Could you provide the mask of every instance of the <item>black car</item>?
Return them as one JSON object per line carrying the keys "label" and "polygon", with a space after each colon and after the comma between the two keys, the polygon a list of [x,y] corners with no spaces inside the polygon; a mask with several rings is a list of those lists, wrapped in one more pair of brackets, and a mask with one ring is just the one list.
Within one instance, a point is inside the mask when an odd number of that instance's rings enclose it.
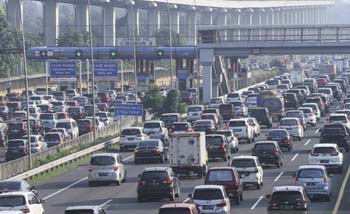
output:
{"label": "black car", "polygon": [[285,129],[273,129],[267,134],[267,138],[266,140],[276,141],[280,147],[281,148],[287,148],[289,152],[290,151],[293,149],[293,145],[292,143],[293,139],[289,134],[289,132]]}
{"label": "black car", "polygon": [[213,120],[206,119],[204,120],[199,120],[195,121],[195,122],[193,126],[193,130],[196,131],[201,131],[206,133],[207,134],[211,134],[215,132],[216,130],[216,125],[215,125]]}
{"label": "black car", "polygon": [[271,128],[272,126],[272,119],[267,108],[257,107],[253,108],[248,108],[248,112],[250,116],[251,117],[255,117],[259,124],[267,126],[267,128]]}
{"label": "black car", "polygon": [[300,105],[300,103],[296,94],[294,93],[283,93],[284,101],[284,105],[286,109],[297,109]]}
{"label": "black car", "polygon": [[215,134],[210,134],[212,135],[207,135],[205,139],[206,139],[206,145],[208,154],[208,158],[213,159],[217,158],[221,158],[225,161],[230,158],[229,153],[228,143],[227,139],[225,135]]}
{"label": "black car", "polygon": [[7,148],[5,156],[5,161],[8,161],[16,159],[27,155],[28,153],[28,147],[27,140],[23,139],[14,139],[8,141]]}
{"label": "black car", "polygon": [[156,199],[169,198],[170,201],[174,201],[175,197],[179,197],[180,191],[180,181],[175,175],[171,168],[167,167],[153,167],[149,168],[145,168],[143,172],[139,175],[139,179],[137,189],[137,199],[140,203],[146,199]]}
{"label": "black car", "polygon": [[339,101],[341,100],[342,96],[342,92],[339,87],[335,84],[328,84],[324,87],[326,88],[330,88],[332,90],[334,98],[335,98]]}
{"label": "black car", "polygon": [[275,141],[258,141],[260,142],[256,142],[252,150],[252,154],[253,156],[257,156],[261,164],[271,164],[276,165],[278,169],[279,168],[283,165],[283,155],[281,150],[277,142]]}
{"label": "black car", "polygon": [[305,94],[304,96],[303,94],[301,90],[302,89],[290,89],[285,93],[294,93],[296,94],[300,105],[303,103],[306,98]]}
{"label": "black car", "polygon": [[16,121],[8,123],[7,134],[9,140],[12,139],[20,139],[25,135],[27,134],[27,128],[26,123],[22,122],[19,122]]}
{"label": "black car", "polygon": [[333,124],[328,124],[319,130],[320,134],[320,143],[334,143],[338,145],[339,147],[343,147],[347,152],[350,150],[350,130],[341,123],[331,123]]}
{"label": "black car", "polygon": [[134,154],[134,160],[135,164],[142,163],[145,161],[150,160],[159,160],[160,163],[164,163],[167,158],[167,150],[164,146],[163,142],[160,140],[156,139],[152,139],[150,140],[146,140],[140,141],[135,149]]}
{"label": "black car", "polygon": [[164,122],[165,126],[165,127],[169,129],[174,122],[179,122],[180,120],[180,115],[177,113],[166,113],[161,115],[160,120]]}
{"label": "black car", "polygon": [[84,110],[81,106],[77,106],[75,107],[69,107],[67,111],[72,118],[76,120],[85,118],[85,114]]}

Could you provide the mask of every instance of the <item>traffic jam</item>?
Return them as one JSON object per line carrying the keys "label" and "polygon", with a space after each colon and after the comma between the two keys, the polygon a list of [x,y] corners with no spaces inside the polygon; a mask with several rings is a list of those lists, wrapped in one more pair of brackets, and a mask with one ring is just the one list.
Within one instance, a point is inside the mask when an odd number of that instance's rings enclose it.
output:
{"label": "traffic jam", "polygon": [[[261,213],[311,213],[314,204],[328,204],[337,195],[334,181],[344,174],[348,166],[344,163],[350,148],[350,95],[347,91],[350,80],[350,73],[346,72],[335,74],[332,69],[320,69],[315,72],[309,72],[302,70],[293,70],[254,86],[219,97],[211,98],[209,105],[195,104],[189,105],[186,116],[175,112],[162,114],[160,118],[146,121],[141,125],[124,128],[121,132],[119,140],[119,153],[100,152],[90,156],[86,172],[88,188],[97,188],[103,185],[125,185],[129,183],[129,172],[136,167],[141,166],[142,170],[138,172],[134,190],[137,203],[161,202],[157,212],[161,214],[235,213],[245,201],[247,197],[257,197],[244,212],[247,213],[262,206]],[[96,128],[107,126],[119,118],[113,115],[113,106],[123,103],[141,102],[134,92],[119,93],[115,89],[98,93],[95,107],[91,103],[91,97],[80,95],[74,88],[63,91],[51,91],[47,96],[44,88],[38,88],[34,91],[30,91],[29,107],[23,99],[24,94],[10,93],[1,98],[3,104],[0,109],[3,120],[1,131],[1,144],[6,149],[4,161],[10,161],[28,154],[28,133],[31,137],[31,152],[36,153],[93,131],[93,107],[96,112]],[[43,214],[45,205],[39,194],[40,190],[21,180],[0,180],[0,210],[14,210],[13,214],[20,213]],[[65,214],[95,214],[110,213],[103,205],[66,206]],[[27,132],[26,123],[27,107],[30,113],[31,133]],[[260,195],[262,191],[268,185],[268,194]],[[278,175],[272,179],[266,179],[271,174]],[[282,179],[284,185],[275,185]],[[127,159],[124,154],[131,154]],[[297,163],[295,167],[290,164]]]}

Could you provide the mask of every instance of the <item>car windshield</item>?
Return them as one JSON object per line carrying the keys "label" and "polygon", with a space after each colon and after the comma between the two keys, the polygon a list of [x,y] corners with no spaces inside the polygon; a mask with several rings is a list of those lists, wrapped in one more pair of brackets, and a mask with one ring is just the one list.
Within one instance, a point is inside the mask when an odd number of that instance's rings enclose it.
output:
{"label": "car windshield", "polygon": [[192,200],[213,200],[224,199],[222,191],[219,189],[196,189],[193,194]]}
{"label": "car windshield", "polygon": [[343,121],[347,120],[346,116],[330,116],[329,118],[329,122],[342,121]]}
{"label": "car windshield", "polygon": [[229,170],[210,170],[209,173],[208,177],[208,181],[232,181],[233,179],[232,171],[231,169]]}
{"label": "car windshield", "polygon": [[222,131],[220,130],[215,132],[217,134],[225,135],[227,137],[232,137],[232,132],[231,131],[227,131],[223,130]]}
{"label": "car windshield", "polygon": [[132,135],[137,135],[141,134],[141,131],[138,129],[126,129],[122,130],[122,131],[121,135],[127,135],[125,136]]}
{"label": "car windshield", "polygon": [[23,196],[18,196],[12,195],[10,196],[0,196],[0,207],[11,207],[22,206],[26,204],[25,197]]}
{"label": "car windshield", "polygon": [[52,134],[48,133],[44,136],[45,141],[58,141],[60,139],[59,134],[53,133]]}
{"label": "car windshield", "polygon": [[162,208],[160,209],[158,214],[191,214],[191,212],[189,208],[185,208],[176,207],[172,208]]}
{"label": "car windshield", "polygon": [[179,118],[175,115],[162,115],[160,119],[160,120],[165,121],[177,121],[178,119]]}
{"label": "car windshield", "polygon": [[70,126],[70,122],[60,122],[56,124],[56,128],[63,128],[70,129],[71,127]]}
{"label": "car windshield", "polygon": [[242,168],[253,167],[257,166],[255,164],[255,161],[252,159],[233,159],[231,163],[231,166],[238,168]]}
{"label": "car windshield", "polygon": [[285,126],[294,126],[298,125],[298,122],[295,120],[281,120],[280,125]]}
{"label": "car windshield", "polygon": [[145,171],[147,172],[143,172],[140,179],[143,181],[148,182],[155,181],[153,180],[158,181],[162,181],[167,179],[168,177],[168,175],[166,171]]}
{"label": "car windshield", "polygon": [[0,183],[0,192],[5,192],[16,191],[20,191],[21,183],[19,182],[7,181],[3,181],[1,182]]}
{"label": "car windshield", "polygon": [[171,128],[173,132],[174,131],[187,131],[188,129],[188,124],[184,123],[180,123],[178,124],[173,124]]}
{"label": "car windshield", "polygon": [[286,115],[286,117],[293,117],[300,118],[301,117],[300,112],[287,112]]}
{"label": "car windshield", "polygon": [[66,209],[65,214],[94,214],[94,211],[90,209],[85,209],[87,210],[81,209],[77,210],[67,210]]}
{"label": "car windshield", "polygon": [[39,118],[42,119],[46,120],[50,120],[54,119],[54,115],[52,114],[40,114]]}
{"label": "car windshield", "polygon": [[195,121],[194,127],[195,126],[210,126],[212,124],[211,121]]}
{"label": "car windshield", "polygon": [[236,120],[234,121],[230,121],[229,123],[229,127],[245,127],[246,123],[244,120],[239,121],[241,120]]}
{"label": "car windshield", "polygon": [[235,93],[233,94],[229,94],[228,93],[227,98],[238,98],[239,96],[239,94]]}
{"label": "car windshield", "polygon": [[144,123],[144,128],[160,128],[160,123]]}
{"label": "car windshield", "polygon": [[337,150],[333,147],[317,147],[313,149],[313,153],[320,154],[337,154]]}
{"label": "car windshield", "polygon": [[284,130],[273,130],[268,133],[268,137],[286,137],[288,136],[288,132]]}
{"label": "car windshield", "polygon": [[222,137],[218,136],[206,136],[206,144],[209,145],[220,145],[224,142],[223,141]]}
{"label": "car windshield", "polygon": [[96,156],[91,158],[90,163],[92,165],[100,166],[111,165],[115,164],[115,158],[108,156]]}
{"label": "car windshield", "polygon": [[139,141],[138,147],[157,147],[158,145],[158,141],[141,141],[140,143]]}
{"label": "car windshield", "polygon": [[255,151],[268,151],[275,150],[275,145],[272,143],[258,143],[260,144],[256,144],[254,148]]}
{"label": "car windshield", "polygon": [[271,197],[271,201],[281,202],[290,201],[303,200],[302,194],[298,191],[277,191],[279,192],[274,192]]}
{"label": "car windshield", "polygon": [[298,171],[298,173],[297,178],[323,178],[324,176],[323,170],[319,169],[302,169]]}

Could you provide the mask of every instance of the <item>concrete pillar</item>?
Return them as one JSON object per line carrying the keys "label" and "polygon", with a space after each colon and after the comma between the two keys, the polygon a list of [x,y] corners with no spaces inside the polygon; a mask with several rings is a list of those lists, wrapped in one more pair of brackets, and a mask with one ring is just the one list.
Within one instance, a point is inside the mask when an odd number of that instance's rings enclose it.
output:
{"label": "concrete pillar", "polygon": [[279,15],[281,11],[280,8],[276,8],[275,10],[274,8],[274,24],[277,26],[281,25],[280,15]]}
{"label": "concrete pillar", "polygon": [[213,95],[212,96],[213,89],[212,84],[213,80],[212,75],[212,67],[214,60],[214,50],[212,49],[200,49],[200,53],[199,55],[200,57],[199,62],[200,64],[203,68],[203,103],[209,103],[209,102]]}
{"label": "concrete pillar", "polygon": [[171,10],[171,18],[170,20],[172,31],[176,33],[180,34],[180,14],[179,10],[175,9],[176,10]]}
{"label": "concrete pillar", "polygon": [[103,27],[104,41],[104,46],[115,46],[116,44],[116,25],[115,8],[113,7],[105,7],[103,10],[103,21],[104,29]]}
{"label": "concrete pillar", "polygon": [[196,25],[198,15],[197,12],[198,11],[190,11],[186,13],[186,30],[187,44],[190,45],[196,45],[197,43],[197,23]]}
{"label": "concrete pillar", "polygon": [[271,8],[267,10],[268,18],[268,25],[273,25],[275,24],[274,20],[275,21],[274,15],[275,17],[274,11],[275,10]]}
{"label": "concrete pillar", "polygon": [[21,12],[23,15],[23,0],[10,0],[8,1],[7,2],[7,20],[10,24],[10,25],[16,29],[20,29],[21,31]]}
{"label": "concrete pillar", "polygon": [[44,19],[43,17],[44,23],[44,34],[45,42],[46,46],[56,46],[59,33],[59,9],[56,0],[48,0],[43,3],[44,7]]}
{"label": "concrete pillar", "polygon": [[79,3],[75,5],[75,21],[76,29],[79,31],[88,32],[89,30],[89,14],[88,5],[86,4]]}
{"label": "concrete pillar", "polygon": [[255,26],[261,26],[262,18],[262,11],[256,9],[252,14],[251,12],[252,20],[252,25]]}
{"label": "concrete pillar", "polygon": [[129,7],[127,10],[127,15],[128,31],[128,35],[131,36],[132,36],[132,32],[133,26],[134,24],[135,36],[139,36],[140,34],[140,14],[138,8],[133,7]]}
{"label": "concrete pillar", "polygon": [[153,37],[155,34],[156,33],[160,31],[160,10],[157,8],[153,9],[148,10],[148,35],[151,37]]}
{"label": "concrete pillar", "polygon": [[279,12],[279,15],[280,25],[282,25],[282,26],[286,24],[285,21],[285,17],[284,12],[285,14],[285,8],[281,8]]}
{"label": "concrete pillar", "polygon": [[307,25],[308,23],[308,16],[306,7],[303,7],[302,10],[303,24],[303,25]]}
{"label": "concrete pillar", "polygon": [[[225,9],[221,9],[223,10],[219,10],[218,21],[218,25],[227,26],[228,22],[228,17],[227,10]],[[220,33],[221,39],[226,40],[227,40],[227,31],[221,31]]]}

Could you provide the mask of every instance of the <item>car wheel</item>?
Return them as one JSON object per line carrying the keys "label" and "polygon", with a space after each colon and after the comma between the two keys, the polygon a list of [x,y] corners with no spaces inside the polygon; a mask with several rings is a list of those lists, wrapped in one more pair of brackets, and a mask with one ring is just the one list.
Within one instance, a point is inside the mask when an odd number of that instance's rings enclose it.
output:
{"label": "car wheel", "polygon": [[125,183],[126,183],[127,171],[125,170],[124,178],[123,178],[122,182]]}
{"label": "car wheel", "polygon": [[160,163],[164,163],[165,162],[163,154],[160,158]]}
{"label": "car wheel", "polygon": [[174,189],[169,197],[169,201],[174,201],[175,199],[175,194]]}
{"label": "car wheel", "polygon": [[343,170],[343,166],[339,166],[341,167],[338,167],[338,173],[341,174],[342,174]]}
{"label": "car wheel", "polygon": [[330,197],[332,196],[328,195],[326,197],[325,195],[325,199],[328,203],[330,201]]}
{"label": "car wheel", "polygon": [[261,189],[261,184],[259,183],[256,184],[256,189],[259,190]]}
{"label": "car wheel", "polygon": [[137,201],[139,202],[143,202],[143,198],[139,196],[137,196]]}
{"label": "car wheel", "polygon": [[176,198],[179,198],[180,196],[180,185],[178,185],[176,194],[175,195]]}
{"label": "car wheel", "polygon": [[298,138],[298,141],[302,141],[302,137],[300,135]]}

